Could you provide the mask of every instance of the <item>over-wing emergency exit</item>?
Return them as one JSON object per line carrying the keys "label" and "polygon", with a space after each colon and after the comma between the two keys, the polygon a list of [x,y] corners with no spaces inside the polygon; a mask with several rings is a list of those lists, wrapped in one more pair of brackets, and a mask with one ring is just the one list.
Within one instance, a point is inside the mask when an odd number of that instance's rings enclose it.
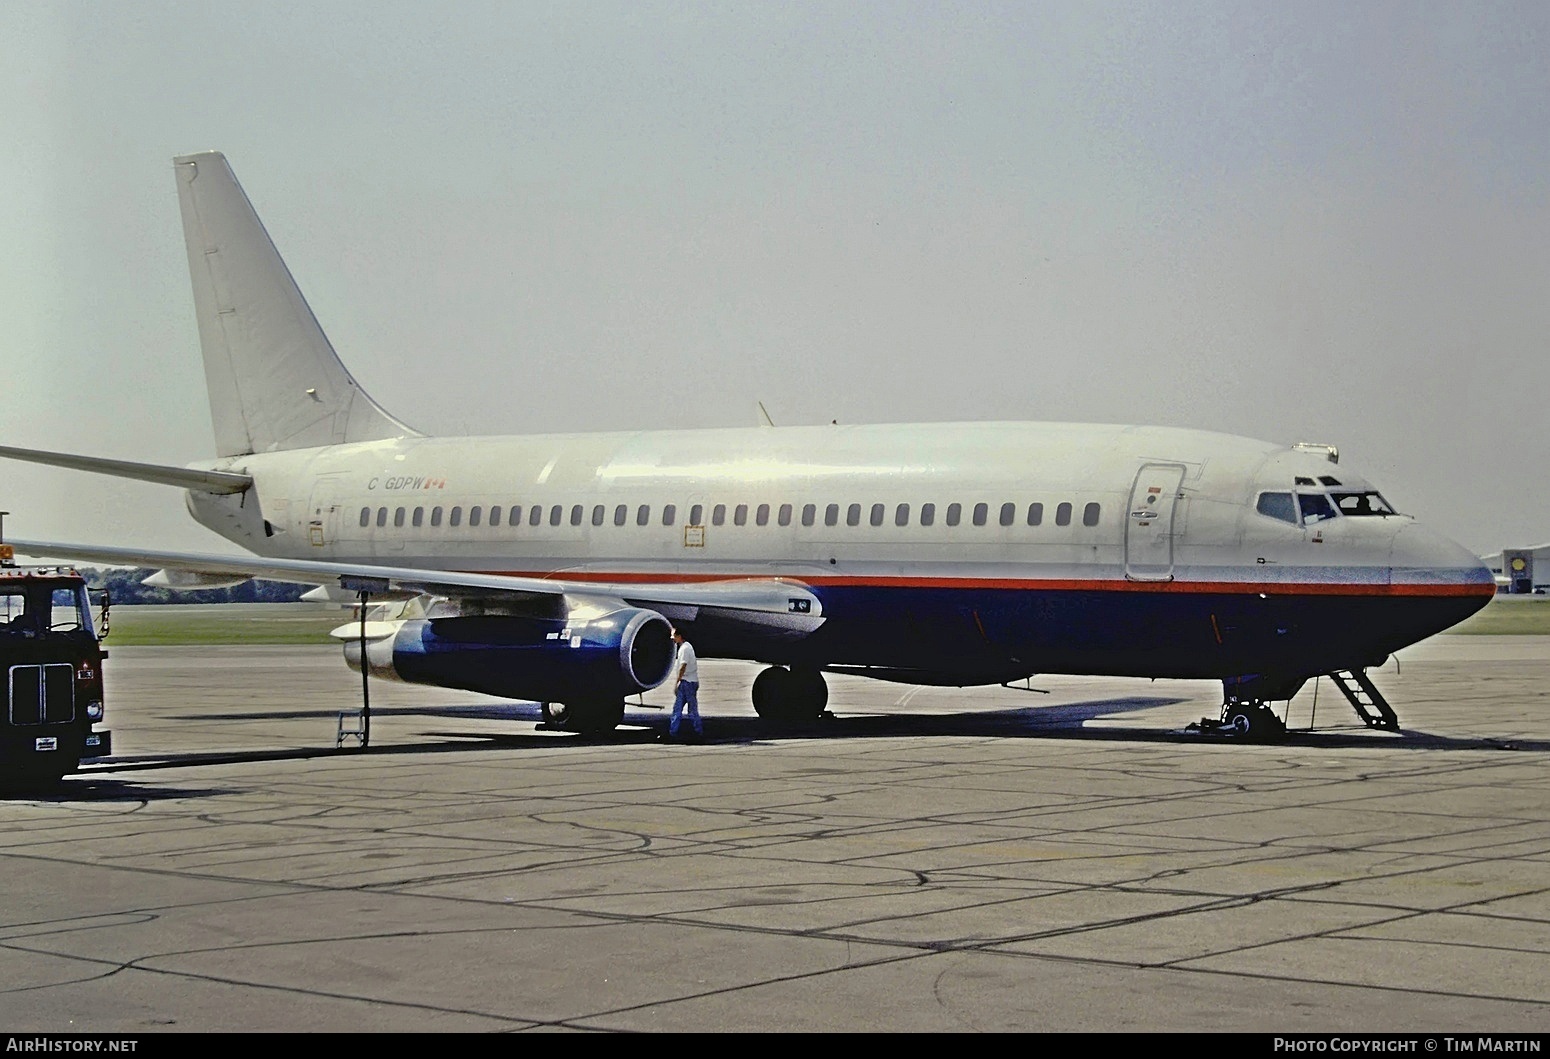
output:
{"label": "over-wing emergency exit", "polygon": [[1126,425],[989,422],[693,430],[486,437],[426,437],[371,399],[338,359],[221,153],[207,152],[174,160],[217,453],[183,468],[3,447],[1,456],[176,485],[197,521],[253,553],[251,560],[59,542],[13,542],[29,555],[162,567],[161,583],[192,589],[260,577],[310,584],[341,603],[368,595],[393,606],[346,642],[347,659],[376,676],[550,703],[553,717],[585,731],[619,724],[625,696],[660,684],[671,665],[670,624],[684,627],[702,655],[766,663],[752,691],[759,716],[787,721],[815,718],[827,707],[826,672],[937,686],[997,684],[1044,673],[1212,679],[1223,682],[1223,720],[1246,734],[1276,727],[1271,708],[1316,674],[1356,674],[1481,609],[1495,592],[1492,574],[1475,556],[1395,509],[1329,446],[1280,444],[1204,431]]}

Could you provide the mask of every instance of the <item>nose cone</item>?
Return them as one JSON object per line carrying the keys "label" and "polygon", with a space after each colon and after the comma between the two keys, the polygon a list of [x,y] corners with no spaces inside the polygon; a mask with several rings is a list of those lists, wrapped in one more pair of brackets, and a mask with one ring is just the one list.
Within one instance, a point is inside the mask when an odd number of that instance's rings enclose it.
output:
{"label": "nose cone", "polygon": [[1397,531],[1391,550],[1391,587],[1395,596],[1415,600],[1417,622],[1414,639],[1418,640],[1454,625],[1482,609],[1494,595],[1496,588],[1494,575],[1480,557],[1438,533],[1416,523],[1408,523]]}

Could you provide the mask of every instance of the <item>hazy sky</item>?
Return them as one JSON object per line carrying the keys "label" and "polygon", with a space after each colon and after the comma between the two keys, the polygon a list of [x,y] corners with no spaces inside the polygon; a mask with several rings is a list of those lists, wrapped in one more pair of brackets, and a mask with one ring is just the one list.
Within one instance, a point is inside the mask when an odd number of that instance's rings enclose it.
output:
{"label": "hazy sky", "polygon": [[[343,360],[380,404],[430,433],[495,433],[755,424],[760,400],[779,424],[1009,419],[1146,422],[1334,444],[1396,504],[1481,553],[1550,539],[1550,3],[1521,3],[556,3],[14,2],[0,5],[0,299],[1,443],[180,465],[214,452],[170,158],[211,147],[225,152]],[[0,503],[9,536],[232,551],[186,515],[179,491],[0,461]]]}

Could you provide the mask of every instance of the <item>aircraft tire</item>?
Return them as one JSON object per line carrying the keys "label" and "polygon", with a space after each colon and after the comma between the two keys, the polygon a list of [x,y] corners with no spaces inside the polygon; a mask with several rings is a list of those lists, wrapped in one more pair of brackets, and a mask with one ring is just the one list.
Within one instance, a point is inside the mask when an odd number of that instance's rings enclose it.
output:
{"label": "aircraft tire", "polygon": [[571,710],[566,704],[554,702],[544,702],[540,704],[543,722],[554,727],[566,727],[568,722],[571,718]]}
{"label": "aircraft tire", "polygon": [[760,673],[754,681],[751,692],[753,708],[760,718],[768,722],[780,723],[790,720],[793,683],[792,672],[780,666],[771,666]]}
{"label": "aircraft tire", "polygon": [[594,736],[605,734],[612,731],[623,721],[624,709],[624,700],[585,700],[567,704],[565,727],[585,735]]}
{"label": "aircraft tire", "polygon": [[828,698],[827,684],[820,670],[809,668],[794,668],[790,672],[789,690],[793,717],[808,720],[815,720],[823,714],[827,706]]}
{"label": "aircraft tire", "polygon": [[1233,707],[1228,713],[1227,726],[1242,740],[1248,742],[1264,742],[1276,739],[1285,734],[1285,726],[1269,707],[1261,705],[1243,705]]}

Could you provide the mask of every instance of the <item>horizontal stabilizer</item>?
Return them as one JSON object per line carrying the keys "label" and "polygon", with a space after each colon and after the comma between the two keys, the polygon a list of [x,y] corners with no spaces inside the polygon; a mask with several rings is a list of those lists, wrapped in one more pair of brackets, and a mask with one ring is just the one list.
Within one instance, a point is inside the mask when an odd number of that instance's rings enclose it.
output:
{"label": "horizontal stabilizer", "polygon": [[502,596],[509,598],[558,597],[564,594],[565,584],[532,578],[368,565],[341,564],[319,561],[169,552],[68,543],[11,540],[18,555],[135,567],[156,567],[166,570],[187,571],[214,577],[256,578],[287,583],[332,586],[345,592],[366,592],[375,598],[421,594],[467,598]]}
{"label": "horizontal stabilizer", "polygon": [[253,486],[252,478],[247,475],[227,472],[141,463],[46,451],[0,446],[0,457],[174,486],[190,490],[219,494],[239,493]]}

